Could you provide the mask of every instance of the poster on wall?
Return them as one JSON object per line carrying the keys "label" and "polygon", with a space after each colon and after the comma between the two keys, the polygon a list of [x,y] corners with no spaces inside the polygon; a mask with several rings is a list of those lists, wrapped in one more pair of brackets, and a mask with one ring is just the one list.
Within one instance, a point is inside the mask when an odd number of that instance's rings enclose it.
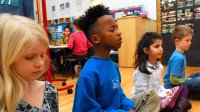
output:
{"label": "poster on wall", "polygon": [[70,3],[68,1],[66,4],[65,2],[66,12],[67,14],[70,13]]}
{"label": "poster on wall", "polygon": [[55,6],[56,5],[52,6],[52,17],[56,17],[56,10]]}
{"label": "poster on wall", "polygon": [[193,6],[193,0],[177,0],[177,7],[179,8],[186,7]]}
{"label": "poster on wall", "polygon": [[169,10],[173,9],[175,5],[174,2],[176,0],[169,0],[171,1],[167,0],[163,0],[162,2],[163,6],[162,4],[164,10]]}
{"label": "poster on wall", "polygon": [[162,0],[161,4],[162,2],[162,5],[161,5],[164,10],[172,10],[175,6],[175,1],[177,0]]}
{"label": "poster on wall", "polygon": [[166,12],[162,13],[162,23],[171,22],[175,22],[176,20],[176,12],[174,11],[168,11],[170,12]]}
{"label": "poster on wall", "polygon": [[185,5],[186,7],[193,6],[193,0],[185,0]]}
{"label": "poster on wall", "polygon": [[194,9],[195,17],[195,19],[200,19],[200,7],[198,7]]}
{"label": "poster on wall", "polygon": [[163,14],[162,12],[162,23],[166,23],[167,21],[168,12],[164,12]]}
{"label": "poster on wall", "polygon": [[185,10],[178,10],[177,13],[177,20],[180,21],[185,20],[185,12],[184,14]]}
{"label": "poster on wall", "polygon": [[177,7],[180,8],[185,6],[185,1],[183,0],[177,0]]}
{"label": "poster on wall", "polygon": [[193,23],[186,23],[185,25],[193,29]]}
{"label": "poster on wall", "polygon": [[81,11],[82,9],[82,0],[75,0],[75,6],[77,11]]}
{"label": "poster on wall", "polygon": [[192,20],[193,18],[193,9],[184,9],[182,10],[178,10],[177,13],[177,20],[179,21],[188,20]]}
{"label": "poster on wall", "polygon": [[200,0],[195,0],[195,5],[200,5]]}
{"label": "poster on wall", "polygon": [[163,24],[162,27],[162,34],[166,34],[167,32],[167,27],[169,27],[165,24]]}
{"label": "poster on wall", "polygon": [[174,23],[170,24],[163,24],[162,27],[162,34],[172,33],[173,29],[174,29],[176,24]]}
{"label": "poster on wall", "polygon": [[185,20],[189,20],[193,19],[193,9],[185,9]]}
{"label": "poster on wall", "polygon": [[60,14],[63,15],[65,14],[65,8],[64,3],[61,3],[60,6]]}
{"label": "poster on wall", "polygon": [[176,12],[175,11],[172,11],[168,12],[168,18],[169,16],[168,21],[169,22],[175,22],[176,20]]}

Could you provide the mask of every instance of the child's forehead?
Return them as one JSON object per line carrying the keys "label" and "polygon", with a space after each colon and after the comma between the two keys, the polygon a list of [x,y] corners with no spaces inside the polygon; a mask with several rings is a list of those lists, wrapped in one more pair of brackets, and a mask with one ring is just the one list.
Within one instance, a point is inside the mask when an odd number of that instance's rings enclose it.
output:
{"label": "child's forehead", "polygon": [[67,31],[71,29],[67,28],[63,29],[66,30],[67,30]]}
{"label": "child's forehead", "polygon": [[180,40],[178,42],[183,42],[187,40],[192,40],[192,35],[187,35],[181,38],[181,37],[174,38],[176,39],[173,41],[176,42],[175,40]]}
{"label": "child's forehead", "polygon": [[47,47],[43,42],[38,40],[38,41],[33,42],[35,41],[32,42],[34,43],[30,43],[26,46],[29,48],[25,51],[29,51],[30,52],[43,50],[46,51]]}
{"label": "child's forehead", "polygon": [[158,39],[153,39],[153,43],[151,44],[158,43],[162,43],[162,39],[160,39],[156,38]]}
{"label": "child's forehead", "polygon": [[33,40],[31,40],[26,42],[25,45],[26,47],[27,45],[28,49],[42,47],[48,47],[47,43],[45,42],[46,41],[40,38],[35,37],[37,38]]}
{"label": "child's forehead", "polygon": [[177,37],[177,39],[181,40],[189,38],[192,38],[193,35],[191,34],[185,34],[185,35],[181,37]]}
{"label": "child's forehead", "polygon": [[112,16],[108,15],[103,15],[105,16],[100,16],[102,17],[98,18],[96,24],[101,25],[109,25],[116,24],[116,22],[114,18]]}
{"label": "child's forehead", "polygon": [[181,39],[188,39],[192,38],[192,34],[188,34],[186,35]]}

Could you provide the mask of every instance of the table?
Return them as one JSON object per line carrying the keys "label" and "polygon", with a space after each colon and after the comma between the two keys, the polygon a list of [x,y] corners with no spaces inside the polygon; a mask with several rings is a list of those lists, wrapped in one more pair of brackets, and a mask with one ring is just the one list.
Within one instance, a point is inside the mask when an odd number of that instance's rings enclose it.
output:
{"label": "table", "polygon": [[[50,50],[51,49],[56,49],[54,50],[59,49],[61,49],[63,52],[63,64],[65,64],[66,59],[66,55],[65,57],[66,53],[65,49],[69,48],[68,47],[68,45],[66,44],[63,45],[56,46],[52,45],[49,45]],[[66,70],[65,67],[62,68],[64,68],[63,71],[67,71]],[[66,72],[63,72],[63,77],[64,75],[64,73]],[[67,74],[66,75],[67,77]]]}
{"label": "table", "polygon": [[62,45],[56,46],[52,45],[49,45],[49,48],[52,49],[59,49],[68,48],[68,45],[66,44]]}
{"label": "table", "polygon": [[[65,60],[66,55],[65,57],[66,52],[65,54],[65,49],[69,48],[68,47],[68,45],[66,44],[64,45],[55,46],[53,45],[49,45],[49,48],[52,49],[62,49],[63,51],[63,64],[65,64],[66,58]],[[73,91],[72,90],[73,85],[71,85],[61,88],[57,88],[58,91],[67,90],[67,91],[70,95]],[[54,79],[51,81],[61,81],[65,82],[66,80],[67,79]],[[62,68],[64,68],[63,70],[63,72],[64,70],[63,75],[66,70],[65,69],[67,68],[64,67]],[[67,75],[67,74],[66,73],[66,75]],[[66,84],[67,83],[65,83],[65,84]]]}

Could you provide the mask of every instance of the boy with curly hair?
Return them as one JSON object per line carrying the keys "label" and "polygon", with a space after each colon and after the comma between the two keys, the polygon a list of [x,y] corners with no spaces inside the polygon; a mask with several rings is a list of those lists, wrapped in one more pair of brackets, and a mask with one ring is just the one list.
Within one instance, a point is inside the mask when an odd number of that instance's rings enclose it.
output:
{"label": "boy with curly hair", "polygon": [[104,111],[109,112],[113,111],[122,112],[135,112],[133,111],[142,112],[159,112],[160,107],[160,103],[159,98],[156,92],[152,90],[146,91],[142,93],[131,99],[127,98],[124,93],[120,85],[121,81],[120,73],[117,65],[110,59],[109,54],[112,49],[119,49],[121,46],[122,40],[121,36],[121,32],[119,31],[118,26],[116,22],[113,17],[109,15],[109,11],[108,8],[101,5],[96,5],[98,6],[90,7],[85,13],[85,15],[80,16],[81,29],[85,32],[86,36],[94,46],[95,50],[95,55],[88,60],[84,66],[77,82],[76,89],[75,97],[73,107],[73,112],[102,112]]}

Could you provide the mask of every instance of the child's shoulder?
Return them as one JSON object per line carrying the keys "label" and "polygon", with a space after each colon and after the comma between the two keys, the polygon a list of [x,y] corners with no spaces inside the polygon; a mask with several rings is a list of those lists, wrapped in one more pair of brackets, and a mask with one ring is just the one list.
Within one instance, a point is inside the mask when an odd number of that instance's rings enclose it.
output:
{"label": "child's shoulder", "polygon": [[171,59],[176,60],[180,60],[184,59],[184,55],[178,51],[175,50],[171,56]]}
{"label": "child's shoulder", "polygon": [[113,66],[113,65],[118,68],[118,65],[109,58],[100,58],[92,56],[91,58],[87,60],[86,64],[84,66],[85,68],[89,68],[90,70],[93,69],[101,69],[103,67]]}
{"label": "child's shoulder", "polygon": [[163,66],[161,62],[159,61],[157,61],[157,68],[162,69],[163,69]]}
{"label": "child's shoulder", "polygon": [[52,91],[56,91],[56,88],[52,85],[54,84],[49,83],[51,82],[45,81],[45,89],[48,90]]}
{"label": "child's shoulder", "polygon": [[178,56],[182,56],[184,55],[180,52],[176,50],[175,50],[172,55]]}
{"label": "child's shoulder", "polygon": [[90,74],[90,77],[95,77],[96,75],[100,75],[100,73],[104,73],[103,72],[108,70],[109,69],[113,68],[113,64],[114,66],[114,68],[118,68],[118,65],[114,63],[114,62],[109,59],[98,58],[93,56],[94,57],[92,57],[88,60],[87,61],[84,66],[81,72],[81,76],[87,76],[85,77],[90,78],[88,77]]}
{"label": "child's shoulder", "polygon": [[80,35],[83,33],[81,32],[75,32],[71,34],[70,35],[70,36],[74,36],[75,34],[75,36]]}
{"label": "child's shoulder", "polygon": [[45,88],[45,92],[47,90],[52,90],[50,91],[57,89],[48,81],[37,81],[37,86],[38,84],[40,88],[41,87]]}

